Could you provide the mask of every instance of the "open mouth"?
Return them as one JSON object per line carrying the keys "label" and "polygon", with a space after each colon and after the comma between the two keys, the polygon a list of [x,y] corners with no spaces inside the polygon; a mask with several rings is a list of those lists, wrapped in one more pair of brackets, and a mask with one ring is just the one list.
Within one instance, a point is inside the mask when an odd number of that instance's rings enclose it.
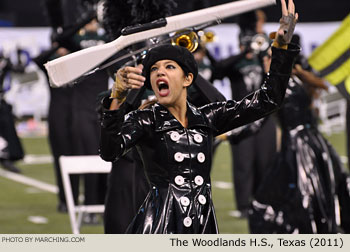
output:
{"label": "open mouth", "polygon": [[158,85],[159,95],[162,96],[167,96],[169,93],[169,87],[168,83],[162,80],[160,80],[158,81]]}
{"label": "open mouth", "polygon": [[164,82],[160,82],[158,86],[159,91],[163,90],[164,89],[169,89],[169,88],[168,84]]}

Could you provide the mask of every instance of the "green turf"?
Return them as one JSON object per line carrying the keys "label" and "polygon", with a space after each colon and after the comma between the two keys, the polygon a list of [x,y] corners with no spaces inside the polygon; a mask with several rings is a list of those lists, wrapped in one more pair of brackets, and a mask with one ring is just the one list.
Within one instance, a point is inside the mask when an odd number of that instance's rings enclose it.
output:
{"label": "green turf", "polygon": [[32,137],[30,138],[22,138],[21,140],[24,150],[26,154],[34,154],[38,155],[43,154],[50,154],[51,152],[49,145],[48,138],[40,137]]}
{"label": "green turf", "polygon": [[[49,234],[54,233],[60,234],[67,233],[71,233],[70,224],[68,214],[64,214],[56,212],[57,200],[57,196],[52,193],[46,192],[0,177],[0,233],[4,234],[15,233],[41,234],[45,233]],[[247,221],[235,218],[229,215],[229,211],[234,210],[235,206],[233,193],[233,189],[221,189],[213,186],[213,198],[219,225],[220,233],[248,233]],[[232,161],[229,152],[229,145],[225,142],[218,147],[214,157],[212,175],[212,182],[217,181],[232,182],[231,165]],[[51,184],[55,184],[53,164],[28,165],[18,162],[18,164],[23,171],[23,175],[31,177]],[[49,154],[50,152],[46,138],[21,138],[26,154]],[[328,138],[340,155],[345,155],[345,143],[346,139],[344,133],[335,134]],[[94,226],[83,225],[81,229],[81,233],[103,233],[102,219],[101,224]],[[41,216],[47,218],[48,224],[35,224],[28,221],[28,216]]]}
{"label": "green turf", "polygon": [[[229,215],[229,212],[236,209],[233,192],[233,189],[220,189],[213,186],[213,200],[218,220],[219,229],[220,233],[248,233],[247,220],[235,218]],[[231,165],[232,159],[230,153],[230,147],[227,142],[223,142],[218,148],[215,153],[214,160],[213,159],[212,181],[217,181],[232,182],[232,178]]]}

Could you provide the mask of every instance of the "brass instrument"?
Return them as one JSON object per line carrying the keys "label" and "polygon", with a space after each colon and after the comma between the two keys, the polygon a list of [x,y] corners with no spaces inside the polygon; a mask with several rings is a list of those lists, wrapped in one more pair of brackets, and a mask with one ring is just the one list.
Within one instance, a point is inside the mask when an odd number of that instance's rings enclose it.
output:
{"label": "brass instrument", "polygon": [[253,51],[254,53],[258,54],[259,52],[263,52],[267,50],[269,47],[270,46],[268,37],[264,34],[256,34],[252,39],[250,43],[250,47]]}
{"label": "brass instrument", "polygon": [[206,31],[200,30],[202,31],[198,31],[198,34],[200,38],[201,44],[202,45],[204,46],[205,45],[208,43],[214,42],[216,40],[216,36],[214,32],[212,31]]}
{"label": "brass instrument", "polygon": [[171,41],[173,46],[174,45],[182,46],[186,48],[191,52],[194,52],[198,47],[199,43],[203,46],[207,45],[205,44],[207,43],[214,42],[216,38],[215,33],[211,31],[205,31],[201,30],[197,32],[192,30],[182,30],[175,33]]}
{"label": "brass instrument", "polygon": [[174,38],[171,41],[173,46],[174,45],[182,46],[186,48],[191,52],[194,52],[198,47],[199,42],[199,38],[196,32],[189,30],[181,30],[183,31],[179,31],[174,34]]}

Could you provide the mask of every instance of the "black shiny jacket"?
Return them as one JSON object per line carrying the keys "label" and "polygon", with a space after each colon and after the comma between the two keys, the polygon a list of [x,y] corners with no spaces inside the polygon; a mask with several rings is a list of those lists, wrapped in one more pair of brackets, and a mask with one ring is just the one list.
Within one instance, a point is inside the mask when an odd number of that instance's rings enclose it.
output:
{"label": "black shiny jacket", "polygon": [[262,88],[244,98],[240,101],[229,101],[213,103],[197,108],[188,103],[187,108],[188,127],[184,128],[165,107],[159,104],[154,105],[148,109],[133,111],[124,116],[123,107],[116,111],[107,111],[103,114],[101,136],[100,155],[104,160],[113,161],[131,149],[136,146],[143,161],[145,172],[152,188],[138,214],[129,227],[128,232],[133,233],[218,233],[217,224],[211,198],[210,175],[212,156],[213,137],[261,118],[275,111],[282,103],[294,59],[299,50],[284,50],[273,48],[273,53],[270,73],[266,77]]}

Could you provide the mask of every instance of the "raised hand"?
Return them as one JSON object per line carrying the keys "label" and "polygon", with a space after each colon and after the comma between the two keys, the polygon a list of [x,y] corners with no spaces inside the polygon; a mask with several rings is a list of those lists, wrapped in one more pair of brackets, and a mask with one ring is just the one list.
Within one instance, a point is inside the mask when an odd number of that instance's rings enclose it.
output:
{"label": "raised hand", "polygon": [[136,67],[127,66],[118,70],[116,76],[116,80],[112,88],[111,98],[116,98],[119,102],[123,101],[129,89],[138,89],[142,87],[144,85],[145,77],[141,75],[142,73],[143,65],[139,65]]}
{"label": "raised hand", "polygon": [[282,12],[282,16],[279,22],[280,22],[280,26],[277,32],[275,39],[276,43],[274,43],[274,45],[280,47],[284,47],[291,42],[291,41],[295,27],[296,24],[298,19],[298,13],[295,13],[295,6],[293,0],[289,0],[288,5],[288,9],[285,0],[281,0]]}

